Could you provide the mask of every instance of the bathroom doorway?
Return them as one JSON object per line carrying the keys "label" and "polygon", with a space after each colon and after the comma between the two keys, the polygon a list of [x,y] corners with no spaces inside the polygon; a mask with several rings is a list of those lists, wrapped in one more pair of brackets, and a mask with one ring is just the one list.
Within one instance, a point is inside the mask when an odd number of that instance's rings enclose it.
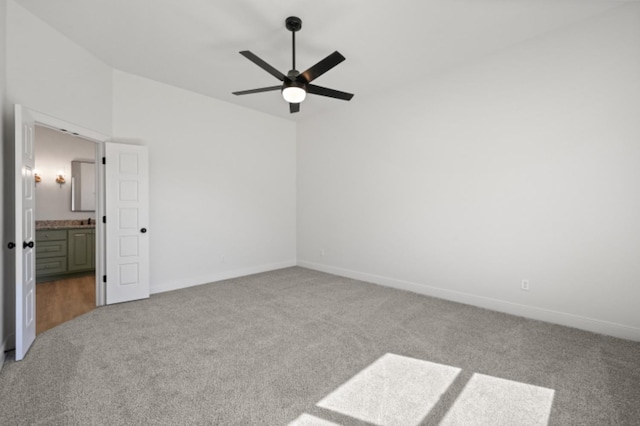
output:
{"label": "bathroom doorway", "polygon": [[97,205],[95,164],[98,157],[96,143],[64,130],[35,125],[35,220],[36,248],[35,261],[36,283],[36,335],[96,308],[96,240],[95,230]]}
{"label": "bathroom doorway", "polygon": [[[79,273],[87,271],[69,270],[69,265],[86,267],[87,258],[78,247],[92,248],[95,252],[91,255],[94,270],[95,306],[133,301],[149,297],[149,240],[148,155],[147,146],[108,142],[108,136],[16,104],[14,108],[15,123],[13,225],[15,242],[9,242],[9,249],[16,249],[12,271],[15,282],[15,360],[20,361],[25,357],[36,338],[36,244],[37,186],[48,178],[43,170],[37,170],[35,139],[37,126],[94,143],[93,155],[86,155],[94,160],[95,198],[96,211],[89,222],[73,228],[93,227],[92,237],[67,234],[67,241],[48,253],[58,259],[60,268],[67,264],[67,272]],[[53,180],[60,189],[67,185],[68,173],[65,167],[55,170]],[[57,231],[53,241],[64,241],[60,228],[41,231]],[[67,219],[82,221],[87,212],[78,212],[80,219]],[[67,252],[66,264],[63,258],[72,243],[72,250]],[[107,228],[107,217],[114,223]],[[40,251],[49,244],[38,244]],[[74,184],[73,165],[70,184]],[[56,194],[63,198],[64,191]]]}

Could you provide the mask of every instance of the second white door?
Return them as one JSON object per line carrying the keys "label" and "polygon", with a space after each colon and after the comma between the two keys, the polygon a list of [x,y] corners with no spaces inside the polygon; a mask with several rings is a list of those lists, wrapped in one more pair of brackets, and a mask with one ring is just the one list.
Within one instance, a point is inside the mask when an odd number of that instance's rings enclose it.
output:
{"label": "second white door", "polygon": [[149,298],[149,263],[148,194],[148,156],[147,147],[114,143],[105,143],[105,172],[106,224],[105,228],[106,240],[106,303],[111,304],[146,298]]}

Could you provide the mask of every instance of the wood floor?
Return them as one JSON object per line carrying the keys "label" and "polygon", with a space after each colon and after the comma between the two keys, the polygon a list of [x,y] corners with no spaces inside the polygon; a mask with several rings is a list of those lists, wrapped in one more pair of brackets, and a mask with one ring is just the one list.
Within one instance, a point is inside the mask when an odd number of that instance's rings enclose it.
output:
{"label": "wood floor", "polygon": [[39,334],[47,330],[92,310],[96,307],[95,292],[95,276],[92,272],[90,275],[74,278],[45,282],[36,284],[36,334]]}

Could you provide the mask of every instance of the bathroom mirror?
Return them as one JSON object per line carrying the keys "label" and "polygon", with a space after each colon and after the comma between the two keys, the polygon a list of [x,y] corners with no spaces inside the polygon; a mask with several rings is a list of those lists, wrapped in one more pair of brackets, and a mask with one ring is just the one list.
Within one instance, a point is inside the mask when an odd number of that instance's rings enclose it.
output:
{"label": "bathroom mirror", "polygon": [[71,161],[71,211],[79,212],[82,211],[95,211],[96,201],[96,186],[95,163],[82,161]]}

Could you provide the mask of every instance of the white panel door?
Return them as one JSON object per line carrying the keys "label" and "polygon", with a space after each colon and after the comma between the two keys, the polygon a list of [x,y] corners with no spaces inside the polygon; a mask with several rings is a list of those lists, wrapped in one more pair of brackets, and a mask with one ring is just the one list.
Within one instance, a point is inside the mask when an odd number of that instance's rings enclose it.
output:
{"label": "white panel door", "polygon": [[146,298],[149,298],[149,270],[148,211],[148,155],[146,147],[113,143],[105,143],[106,236],[106,303],[111,304]]}
{"label": "white panel door", "polygon": [[35,193],[34,167],[35,163],[34,141],[35,121],[29,111],[19,105],[15,105],[15,114],[15,227],[16,250],[15,255],[16,313],[16,345],[15,360],[22,360],[35,339],[36,322],[35,314]]}

